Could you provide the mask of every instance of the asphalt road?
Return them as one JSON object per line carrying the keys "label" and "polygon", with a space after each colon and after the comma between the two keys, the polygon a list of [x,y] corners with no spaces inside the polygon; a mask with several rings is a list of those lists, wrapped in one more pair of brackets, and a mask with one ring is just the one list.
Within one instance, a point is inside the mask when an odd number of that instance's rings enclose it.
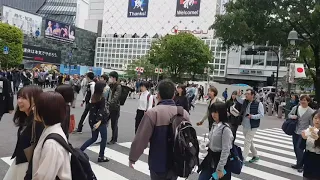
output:
{"label": "asphalt road", "polygon": [[[104,175],[108,174],[112,179],[117,180],[121,179],[140,180],[149,179],[147,165],[147,155],[145,154],[140,158],[142,165],[137,166],[137,170],[132,170],[127,167],[127,157],[131,143],[134,137],[134,125],[137,103],[137,99],[127,99],[125,105],[121,107],[121,111],[119,121],[119,132],[118,145],[113,145],[111,148],[108,144],[106,151],[107,156],[113,160],[108,163],[97,167],[96,174]],[[276,154],[275,158],[266,157],[265,159],[269,161],[267,164],[258,165],[258,170],[251,168],[244,171],[243,175],[238,176],[232,179],[243,179],[247,180],[252,179],[267,179],[280,178],[286,177],[293,180],[298,179],[295,172],[287,169],[285,171],[290,171],[288,176],[288,172],[279,172],[274,169],[270,171],[270,162],[274,163],[276,168],[279,164],[283,167],[288,168],[290,164],[287,162],[293,162],[292,153],[290,156],[291,159],[286,161],[286,163],[278,162],[277,157],[283,156],[285,157],[288,155],[279,154],[271,148],[265,146],[270,146],[269,142],[261,141],[264,145],[258,146],[258,150],[266,148],[265,152],[269,152],[269,154]],[[4,115],[0,124],[0,157],[4,161],[5,161],[3,157],[11,156],[15,147],[17,130],[12,121],[13,115],[7,114]],[[262,139],[267,139],[271,140],[279,134],[280,140],[283,133],[278,129],[271,129],[274,128],[280,128],[283,120],[273,117],[269,117],[265,116],[261,122],[261,135],[263,135]],[[202,104],[197,104],[195,110],[192,109],[190,118],[197,131],[198,136],[201,136],[208,132],[207,121],[203,126],[197,127],[196,124],[203,116],[206,112],[207,106]],[[80,147],[85,141],[91,137],[91,131],[88,125],[85,125],[82,134],[71,134],[70,140],[74,147]],[[82,98],[79,94],[75,110],[73,108],[71,114],[75,114],[77,123],[79,120],[84,108],[80,106]],[[10,161],[2,162],[0,158],[0,180],[3,178],[8,168],[9,168]],[[90,160],[95,161],[97,157],[96,147],[94,146],[89,149],[88,153]],[[279,147],[275,146],[278,149],[284,148],[291,151],[291,147],[283,146]],[[290,144],[291,140],[284,135],[284,140],[289,141],[284,143]],[[109,127],[108,132],[108,141],[111,137],[111,130]],[[188,179],[197,179],[197,175],[193,175]],[[271,133],[270,138],[263,136]],[[239,128],[239,133],[241,137],[241,128]],[[277,145],[275,144],[271,142],[271,145]],[[241,139],[239,143],[243,142]],[[259,173],[262,173],[260,177]]]}

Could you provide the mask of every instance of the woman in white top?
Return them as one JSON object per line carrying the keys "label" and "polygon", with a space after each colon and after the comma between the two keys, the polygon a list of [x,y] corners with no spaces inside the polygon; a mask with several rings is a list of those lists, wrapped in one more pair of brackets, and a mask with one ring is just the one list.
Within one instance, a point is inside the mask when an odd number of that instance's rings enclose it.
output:
{"label": "woman in white top", "polygon": [[33,174],[33,180],[55,180],[57,177],[61,180],[72,180],[70,158],[68,151],[63,148],[59,143],[52,139],[50,139],[44,142],[44,141],[49,134],[55,133],[61,135],[67,143],[67,139],[60,122],[65,119],[66,114],[65,101],[61,94],[57,92],[45,92],[40,94],[35,104],[34,113],[36,119],[44,123],[45,127],[36,147],[34,151],[32,172]]}
{"label": "woman in white top", "polygon": [[319,139],[320,133],[320,109],[313,114],[313,127],[310,127],[302,132],[302,138],[306,140],[306,144],[303,163],[304,172],[303,174],[304,180],[319,180],[320,178],[320,164],[319,166],[320,158],[320,137]]}
{"label": "woman in white top", "polygon": [[150,83],[146,81],[144,81],[140,83],[140,88],[139,88],[141,91],[138,101],[138,107],[136,112],[135,123],[135,132],[137,132],[137,130],[142,119],[142,116],[143,118],[145,112],[153,107],[153,101],[154,103],[153,96],[148,90],[150,86]]}

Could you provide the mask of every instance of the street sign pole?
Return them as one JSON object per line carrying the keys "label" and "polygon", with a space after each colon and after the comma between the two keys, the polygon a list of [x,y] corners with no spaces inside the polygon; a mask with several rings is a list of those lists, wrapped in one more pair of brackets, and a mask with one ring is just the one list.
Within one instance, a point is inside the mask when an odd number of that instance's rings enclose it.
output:
{"label": "street sign pole", "polygon": [[[3,50],[3,54],[7,55],[8,53],[9,55],[9,47],[8,46],[4,46]],[[7,69],[8,67],[8,61],[6,65],[7,65]],[[1,63],[0,66],[1,68]]]}

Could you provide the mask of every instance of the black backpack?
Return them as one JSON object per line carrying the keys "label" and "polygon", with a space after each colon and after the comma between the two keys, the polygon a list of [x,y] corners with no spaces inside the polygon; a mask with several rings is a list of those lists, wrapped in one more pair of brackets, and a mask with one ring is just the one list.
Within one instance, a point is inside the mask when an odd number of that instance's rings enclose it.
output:
{"label": "black backpack", "polygon": [[197,137],[196,130],[192,126],[192,124],[183,117],[184,113],[184,109],[180,106],[177,106],[177,115],[173,116],[170,120],[168,135],[168,168],[174,171],[179,177],[188,178],[195,166],[199,166],[199,145]]}
{"label": "black backpack", "polygon": [[121,85],[121,94],[119,98],[120,105],[122,106],[124,105],[130,91],[131,92],[132,92],[132,88],[129,87],[125,85]]}
{"label": "black backpack", "polygon": [[72,145],[67,143],[62,136],[56,133],[52,133],[47,136],[44,141],[42,147],[46,141],[46,140],[51,139],[55,140],[57,142],[62,146],[69,152],[71,153],[71,162],[72,179],[75,180],[97,180],[97,179],[92,169],[89,161],[89,157],[84,152],[79,149],[76,148],[76,149],[72,147]]}

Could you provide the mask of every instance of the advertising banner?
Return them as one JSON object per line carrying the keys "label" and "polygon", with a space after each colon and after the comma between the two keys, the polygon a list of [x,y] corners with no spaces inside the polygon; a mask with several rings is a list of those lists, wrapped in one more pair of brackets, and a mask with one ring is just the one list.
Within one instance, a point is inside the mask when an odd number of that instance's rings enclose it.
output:
{"label": "advertising banner", "polygon": [[11,25],[17,27],[22,30],[24,34],[36,36],[40,36],[42,24],[42,17],[40,16],[29,13],[19,10],[10,7],[4,6],[2,8],[2,16],[3,14],[2,21],[4,23],[6,23]]}
{"label": "advertising banner", "polygon": [[129,0],[128,5],[128,12],[127,17],[131,18],[132,17],[147,17],[148,15],[148,10],[149,0]]}
{"label": "advertising banner", "polygon": [[23,56],[24,60],[37,61],[48,63],[60,64],[61,62],[61,51],[60,51],[49,49],[33,46],[27,45],[23,45]]}
{"label": "advertising banner", "polygon": [[177,0],[176,15],[176,17],[180,17],[195,16],[199,16],[200,14],[200,0]]}
{"label": "advertising banner", "polygon": [[47,38],[64,41],[71,42],[73,42],[75,39],[75,27],[72,26],[64,23],[58,22],[52,20],[46,19],[45,32],[45,37]]}

